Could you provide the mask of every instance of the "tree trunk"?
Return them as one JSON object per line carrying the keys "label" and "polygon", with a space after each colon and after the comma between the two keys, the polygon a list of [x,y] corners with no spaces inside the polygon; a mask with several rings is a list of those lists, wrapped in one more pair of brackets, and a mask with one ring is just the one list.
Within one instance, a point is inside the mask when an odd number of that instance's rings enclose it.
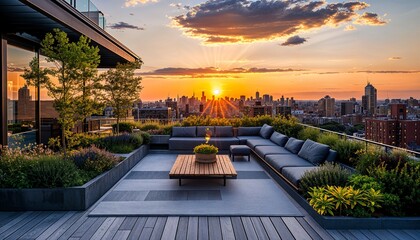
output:
{"label": "tree trunk", "polygon": [[61,129],[62,127],[62,135],[61,133],[62,137],[61,135],[62,141],[62,148],[64,156],[66,156],[66,143],[65,130],[62,125]]}

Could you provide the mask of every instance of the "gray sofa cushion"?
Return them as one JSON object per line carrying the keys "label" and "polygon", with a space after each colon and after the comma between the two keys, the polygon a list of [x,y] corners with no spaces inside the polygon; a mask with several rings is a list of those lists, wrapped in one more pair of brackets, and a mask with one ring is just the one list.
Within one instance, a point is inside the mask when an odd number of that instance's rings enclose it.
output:
{"label": "gray sofa cushion", "polygon": [[282,147],[284,147],[288,140],[288,137],[285,135],[281,134],[277,132],[273,132],[273,133],[270,138],[271,141],[278,145]]}
{"label": "gray sofa cushion", "polygon": [[337,156],[337,152],[334,150],[330,149],[325,161],[328,162],[335,162],[335,160]]}
{"label": "gray sofa cushion", "polygon": [[209,144],[211,144],[219,148],[219,150],[229,150],[230,146],[233,145],[238,145],[240,140],[235,137],[212,137],[209,142]]}
{"label": "gray sofa cushion", "polygon": [[239,139],[240,143],[241,144],[246,145],[248,140],[255,139],[259,140],[264,138],[260,137],[261,136],[238,136],[237,138]]}
{"label": "gray sofa cushion", "polygon": [[304,141],[291,137],[289,139],[285,145],[285,148],[291,152],[295,154],[297,154],[299,152],[301,148],[304,143]]}
{"label": "gray sofa cushion", "polygon": [[261,129],[261,127],[238,127],[238,131],[237,135],[240,136],[259,136],[259,133]]}
{"label": "gray sofa cushion", "polygon": [[298,156],[299,156],[309,161],[315,165],[318,165],[324,162],[329,152],[329,146],[319,143],[313,141],[309,139],[307,139],[300,150],[298,154]]}
{"label": "gray sofa cushion", "polygon": [[259,133],[260,136],[266,139],[269,139],[273,132],[274,132],[274,128],[273,127],[266,124],[264,124],[261,128],[260,132]]}
{"label": "gray sofa cushion", "polygon": [[284,167],[281,172],[283,176],[287,179],[293,184],[297,187],[299,187],[299,184],[301,179],[305,173],[305,172],[313,170],[317,168],[319,168],[315,166],[310,166],[312,167]]}
{"label": "gray sofa cushion", "polygon": [[215,133],[214,126],[197,126],[197,137],[204,137],[206,136],[206,132],[208,128],[211,134],[211,136],[214,136]]}
{"label": "gray sofa cushion", "polygon": [[303,159],[298,156],[294,154],[280,154],[282,155],[276,154],[278,155],[266,155],[265,160],[273,167],[277,170],[279,171],[285,167],[305,167],[314,166],[312,163],[307,161],[308,160]]}
{"label": "gray sofa cushion", "polygon": [[291,153],[284,148],[276,145],[274,146],[256,146],[254,150],[255,150],[256,154],[258,154],[261,158],[265,159],[266,155],[273,154],[289,154]]}
{"label": "gray sofa cushion", "polygon": [[264,138],[259,137],[259,139],[249,139],[246,141],[246,145],[250,147],[251,149],[255,149],[256,146],[277,146],[276,144],[267,139],[262,139]]}
{"label": "gray sofa cushion", "polygon": [[231,126],[216,126],[215,129],[215,137],[233,137],[233,127]]}
{"label": "gray sofa cushion", "polygon": [[175,137],[196,137],[196,127],[194,126],[192,127],[173,127],[172,132],[172,136]]}
{"label": "gray sofa cushion", "polygon": [[187,150],[192,152],[194,147],[201,144],[205,143],[206,141],[204,137],[194,137],[196,138],[188,137],[173,137],[169,139],[169,149],[172,150]]}

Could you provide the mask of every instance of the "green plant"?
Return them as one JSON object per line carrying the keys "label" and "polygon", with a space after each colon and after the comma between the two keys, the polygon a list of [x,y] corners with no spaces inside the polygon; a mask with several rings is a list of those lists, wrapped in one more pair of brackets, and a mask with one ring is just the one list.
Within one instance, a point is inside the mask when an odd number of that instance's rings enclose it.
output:
{"label": "green plant", "polygon": [[310,139],[314,141],[317,141],[318,138],[321,133],[320,130],[312,128],[307,127],[307,128],[302,129],[298,134],[298,138],[303,140]]}
{"label": "green plant", "polygon": [[212,145],[206,144],[202,144],[197,146],[194,148],[194,153],[209,154],[213,154],[218,152],[218,148]]}
{"label": "green plant", "polygon": [[[124,133],[132,133],[134,126],[132,123],[126,122],[121,122],[118,124],[119,130],[119,132]],[[116,133],[117,131],[117,124],[112,124],[113,131]]]}
{"label": "green plant", "polygon": [[159,130],[161,128],[159,124],[157,123],[152,122],[150,123],[146,123],[139,126],[139,129],[143,131],[155,130]]}
{"label": "green plant", "polygon": [[100,142],[100,148],[103,148],[111,152],[116,153],[128,153],[139,147],[143,144],[143,140],[142,133],[140,132],[135,132],[137,133],[128,134],[126,133],[118,135],[105,137]]}
{"label": "green plant", "polygon": [[363,149],[364,148],[364,144],[358,141],[341,139],[335,143],[332,147],[333,150],[337,151],[337,161],[351,166],[354,166],[357,161],[357,152]]}
{"label": "green plant", "polygon": [[112,154],[104,150],[102,150],[92,145],[91,147],[83,149],[79,151],[72,154],[71,158],[77,167],[83,170],[90,172],[95,176],[110,169],[118,163],[118,159]]}
{"label": "green plant", "polygon": [[67,187],[79,185],[84,184],[75,165],[73,162],[65,159],[60,155],[52,155],[50,156],[41,156],[31,161],[31,165],[29,169],[27,169],[27,177],[31,187],[36,188],[46,188],[63,187]]}
{"label": "green plant", "polygon": [[69,137],[68,145],[69,149],[72,149],[77,150],[77,149],[90,147],[92,145],[98,145],[101,139],[98,135],[88,134],[84,133],[81,133],[77,134],[73,134],[73,135]]}
{"label": "green plant", "polygon": [[143,140],[143,144],[149,144],[151,140],[151,137],[149,133],[145,132],[141,132],[140,134]]}
{"label": "green plant", "polygon": [[273,126],[275,130],[288,136],[297,138],[297,137],[299,133],[303,128],[299,123],[298,125],[299,121],[298,119],[294,117],[289,117],[279,116],[275,118],[274,118],[272,122],[272,126]]}
{"label": "green plant", "polygon": [[340,165],[330,163],[326,162],[318,168],[306,172],[301,179],[299,186],[304,196],[308,196],[307,195],[311,188],[316,187],[323,187],[328,185],[333,186],[346,186],[350,173],[348,170],[343,169]]}

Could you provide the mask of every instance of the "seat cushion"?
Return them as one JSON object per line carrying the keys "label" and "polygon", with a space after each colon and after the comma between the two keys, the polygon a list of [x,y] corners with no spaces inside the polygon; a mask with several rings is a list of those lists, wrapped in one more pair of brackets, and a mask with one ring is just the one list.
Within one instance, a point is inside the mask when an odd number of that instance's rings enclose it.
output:
{"label": "seat cushion", "polygon": [[238,131],[237,135],[240,136],[259,136],[259,133],[261,129],[261,127],[238,127]]}
{"label": "seat cushion", "polygon": [[287,167],[307,167],[314,166],[312,163],[307,161],[308,160],[303,159],[298,156],[294,154],[277,154],[273,155],[266,155],[265,159],[267,163],[268,163],[276,169],[276,170],[281,171],[282,168]]}
{"label": "seat cushion", "polygon": [[230,148],[230,152],[234,155],[248,155],[251,153],[251,149],[248,146],[244,145],[231,145]]}
{"label": "seat cushion", "polygon": [[233,137],[233,127],[231,126],[216,126],[215,129],[215,137]]}
{"label": "seat cushion", "polygon": [[265,159],[265,156],[271,154],[290,154],[290,152],[284,148],[276,145],[274,146],[256,146],[254,150],[261,158]]}
{"label": "seat cushion", "polygon": [[297,154],[301,148],[304,142],[304,141],[290,137],[285,145],[285,148],[291,152],[295,154]]}
{"label": "seat cushion", "polygon": [[273,132],[274,132],[274,128],[273,127],[266,124],[264,124],[261,128],[260,132],[259,133],[260,136],[266,139],[269,139]]}
{"label": "seat cushion", "polygon": [[240,144],[247,144],[247,140],[255,139],[259,140],[257,139],[263,139],[262,137],[258,136],[237,136],[238,140],[239,138]]}
{"label": "seat cushion", "polygon": [[315,166],[311,166],[309,167],[284,167],[281,172],[281,174],[293,184],[297,187],[299,187],[300,180],[301,180],[303,176],[306,172],[311,171],[319,167]]}
{"label": "seat cushion", "polygon": [[239,139],[235,137],[213,137],[209,140],[209,144],[211,144],[219,148],[219,150],[229,150],[229,147],[232,145],[239,145]]}
{"label": "seat cushion", "polygon": [[276,144],[267,139],[259,138],[261,139],[249,139],[246,141],[246,145],[253,149],[255,149],[256,146],[277,146]]}
{"label": "seat cushion", "polygon": [[199,137],[194,138],[188,137],[171,137],[169,140],[169,150],[189,150],[192,152],[194,147],[198,145],[202,144],[206,142],[205,138],[203,137],[197,138]]}
{"label": "seat cushion", "polygon": [[315,165],[318,165],[324,162],[327,157],[329,153],[329,146],[319,143],[313,141],[309,139],[307,139],[300,150],[298,154],[298,156],[299,156],[311,162]]}
{"label": "seat cushion", "polygon": [[205,137],[207,132],[211,133],[210,134],[210,136],[214,136],[215,132],[214,126],[197,126],[197,137]]}
{"label": "seat cushion", "polygon": [[282,147],[284,147],[288,140],[288,137],[287,136],[277,132],[273,132],[273,133],[270,138],[271,141],[278,145]]}
{"label": "seat cushion", "polygon": [[194,126],[190,127],[173,127],[172,130],[172,137],[196,137],[196,127]]}

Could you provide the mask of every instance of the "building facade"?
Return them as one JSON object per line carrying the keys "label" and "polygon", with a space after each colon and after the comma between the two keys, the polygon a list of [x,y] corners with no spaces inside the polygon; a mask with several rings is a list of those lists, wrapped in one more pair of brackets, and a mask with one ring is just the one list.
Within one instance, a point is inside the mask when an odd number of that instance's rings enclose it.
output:
{"label": "building facade", "polygon": [[372,85],[368,82],[367,86],[365,88],[365,95],[362,96],[362,103],[363,113],[368,116],[372,116],[376,114],[377,102],[377,89]]}

